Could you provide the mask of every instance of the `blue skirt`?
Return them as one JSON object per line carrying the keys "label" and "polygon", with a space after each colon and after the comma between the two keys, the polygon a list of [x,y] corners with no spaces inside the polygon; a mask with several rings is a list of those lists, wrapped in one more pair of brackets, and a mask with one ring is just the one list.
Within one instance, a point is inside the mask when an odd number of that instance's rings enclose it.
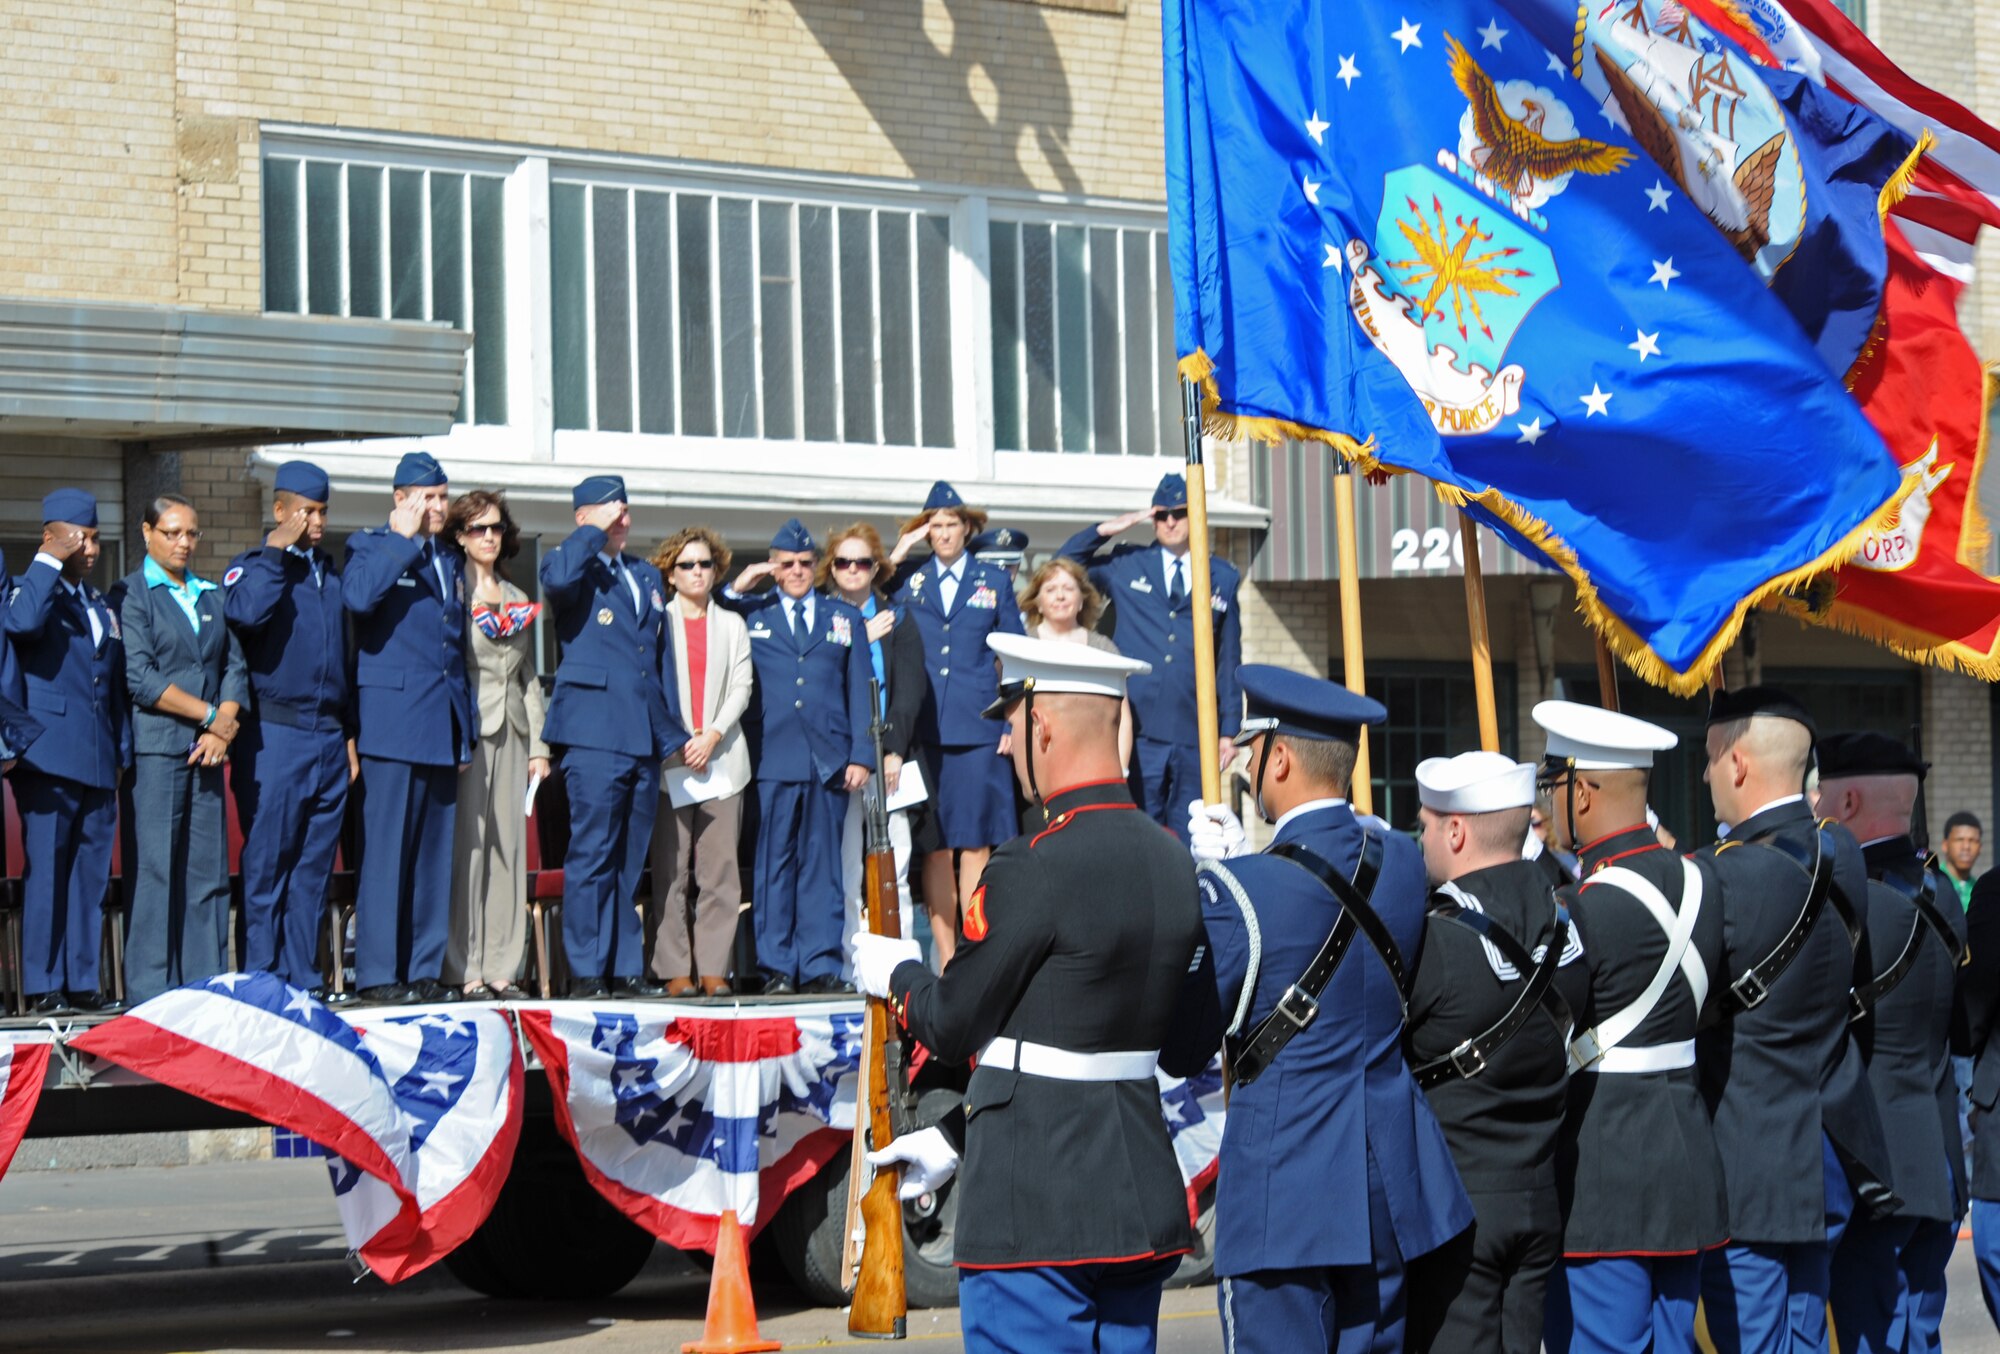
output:
{"label": "blue skirt", "polygon": [[923,755],[933,820],[937,828],[941,849],[992,847],[1011,839],[1020,832],[1014,809],[1014,777],[1011,760],[996,753],[997,735],[994,743],[953,747],[925,747]]}

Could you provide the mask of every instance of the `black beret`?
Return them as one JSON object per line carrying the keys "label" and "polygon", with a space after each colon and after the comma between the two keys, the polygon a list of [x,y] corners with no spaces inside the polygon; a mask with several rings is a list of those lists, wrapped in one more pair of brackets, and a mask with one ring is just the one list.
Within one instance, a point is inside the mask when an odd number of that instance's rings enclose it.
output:
{"label": "black beret", "polygon": [[1853,731],[1829,735],[1818,742],[1817,753],[1822,781],[1844,776],[1891,774],[1910,774],[1922,778],[1928,770],[1928,763],[1922,760],[1902,741],[1888,735],[1869,731]]}
{"label": "black beret", "polygon": [[1712,726],[1758,715],[1787,719],[1801,724],[1817,738],[1817,729],[1812,717],[1798,700],[1781,689],[1769,686],[1748,686],[1733,690],[1718,690],[1712,696],[1706,724]]}

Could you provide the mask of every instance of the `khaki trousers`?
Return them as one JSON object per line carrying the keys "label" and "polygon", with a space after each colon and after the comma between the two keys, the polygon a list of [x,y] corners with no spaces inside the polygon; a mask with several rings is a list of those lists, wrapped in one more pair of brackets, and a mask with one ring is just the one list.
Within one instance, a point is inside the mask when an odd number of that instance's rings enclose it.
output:
{"label": "khaki trousers", "polygon": [[[651,849],[653,893],[646,910],[647,950],[654,978],[727,979],[739,920],[741,885],[738,862],[742,793],[678,808],[662,793]],[[690,879],[695,887],[692,905],[687,900]]]}
{"label": "khaki trousers", "polygon": [[527,784],[528,741],[503,722],[499,734],[476,743],[471,767],[459,774],[450,925],[441,979],[452,987],[479,981],[495,987],[516,981],[522,968],[526,930],[525,816],[523,811]]}

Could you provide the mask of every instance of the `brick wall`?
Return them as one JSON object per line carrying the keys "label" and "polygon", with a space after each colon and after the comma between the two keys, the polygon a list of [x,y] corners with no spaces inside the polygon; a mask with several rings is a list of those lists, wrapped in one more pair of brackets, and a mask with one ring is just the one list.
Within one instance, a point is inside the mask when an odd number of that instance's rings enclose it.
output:
{"label": "brick wall", "polygon": [[1983,870],[1994,862],[1994,837],[2000,826],[1993,822],[1993,772],[1990,688],[1973,678],[1927,669],[1922,693],[1926,757],[1933,765],[1926,782],[1926,803],[1933,848],[1940,840],[1944,821],[1953,811],[1968,810],[1978,816],[1985,828],[1985,843],[1979,868]]}

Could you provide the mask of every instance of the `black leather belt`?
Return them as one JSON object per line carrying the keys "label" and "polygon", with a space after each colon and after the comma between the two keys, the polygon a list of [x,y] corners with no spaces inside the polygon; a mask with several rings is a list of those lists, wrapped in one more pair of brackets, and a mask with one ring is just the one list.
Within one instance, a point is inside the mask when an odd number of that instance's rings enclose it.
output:
{"label": "black leather belt", "polygon": [[1357,931],[1364,933],[1384,959],[1407,1010],[1407,982],[1401,954],[1387,928],[1369,902],[1382,864],[1383,848],[1377,835],[1366,832],[1352,879],[1343,876],[1322,856],[1294,843],[1284,843],[1266,853],[1291,861],[1313,875],[1332,895],[1341,910],[1327,938],[1303,974],[1282,994],[1273,1010],[1233,1045],[1229,1066],[1236,1085],[1248,1084],[1263,1072],[1291,1038],[1311,1025],[1319,1013],[1319,996],[1343,960]]}
{"label": "black leather belt", "polygon": [[[1833,887],[1834,845],[1824,827],[1815,830],[1815,854],[1809,859],[1801,847],[1783,838],[1767,835],[1752,839],[1750,843],[1770,847],[1797,865],[1810,880],[1807,897],[1789,932],[1772,951],[1730,984],[1721,1000],[1728,1015],[1756,1008],[1768,997],[1770,989],[1801,952],[1830,897],[1838,892]],[[1851,946],[1858,937],[1857,923],[1850,902],[1837,898],[1836,905],[1846,923]]]}
{"label": "black leather belt", "polygon": [[1886,969],[1850,994],[1850,1021],[1858,1020],[1868,1014],[1880,1000],[1898,987],[1916,965],[1927,929],[1937,934],[1951,956],[1955,968],[1963,965],[1968,958],[1965,946],[1935,907],[1935,877],[1926,868],[1921,884],[1912,884],[1897,875],[1885,875],[1879,881],[1896,891],[1912,904],[1917,914],[1899,957]]}
{"label": "black leather belt", "polygon": [[1492,944],[1526,981],[1506,1015],[1482,1033],[1463,1041],[1447,1053],[1411,1068],[1418,1086],[1426,1090],[1454,1079],[1470,1079],[1485,1071],[1491,1057],[1525,1025],[1537,1009],[1545,1007],[1566,1042],[1575,1022],[1567,1003],[1553,985],[1568,938],[1571,922],[1566,906],[1557,897],[1555,927],[1539,965],[1523,943],[1483,913],[1465,908],[1452,899],[1434,903],[1428,915],[1464,926]]}

